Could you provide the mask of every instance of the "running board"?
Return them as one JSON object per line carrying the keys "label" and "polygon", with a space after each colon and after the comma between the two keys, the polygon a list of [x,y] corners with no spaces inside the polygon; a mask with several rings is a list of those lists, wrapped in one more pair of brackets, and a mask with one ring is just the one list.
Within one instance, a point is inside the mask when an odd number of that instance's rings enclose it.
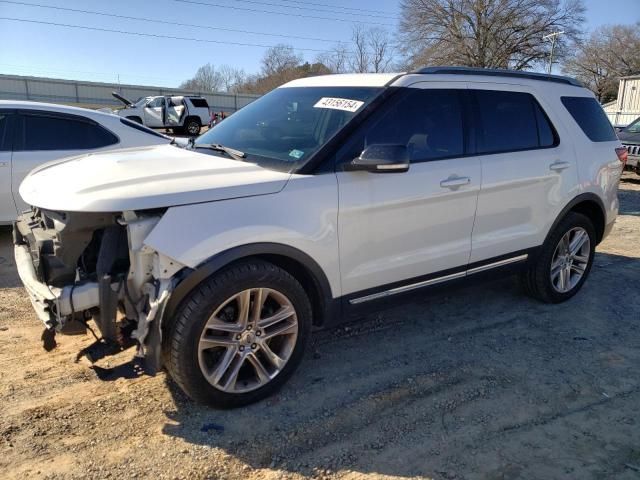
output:
{"label": "running board", "polygon": [[470,269],[466,271],[447,275],[415,283],[397,287],[384,291],[349,300],[350,304],[355,305],[407,292],[424,287],[462,278],[491,269],[500,267],[526,260],[529,254],[523,254]]}

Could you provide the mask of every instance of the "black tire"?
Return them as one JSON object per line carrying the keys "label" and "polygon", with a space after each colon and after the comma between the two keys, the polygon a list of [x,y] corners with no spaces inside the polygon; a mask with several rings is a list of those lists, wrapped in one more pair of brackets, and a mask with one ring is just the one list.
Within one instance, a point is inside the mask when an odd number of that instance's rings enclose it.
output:
{"label": "black tire", "polygon": [[185,133],[183,127],[174,127],[171,129],[173,134],[183,134]]}
{"label": "black tire", "polygon": [[186,119],[184,124],[183,131],[190,136],[196,136],[200,134],[201,128],[201,124],[198,118],[190,117]]}
{"label": "black tire", "polygon": [[[546,303],[559,303],[568,300],[578,292],[586,280],[593,264],[596,241],[596,233],[592,221],[585,215],[570,211],[558,224],[548,237],[535,258],[531,260],[526,270],[521,276],[523,287],[527,294]],[[565,292],[558,291],[554,286],[551,280],[551,265],[556,248],[564,235],[571,230],[580,227],[587,232],[590,244],[588,263],[581,278],[574,287]]]}
{"label": "black tire", "polygon": [[[164,361],[169,374],[189,397],[196,401],[220,408],[232,408],[242,406],[261,400],[277,391],[293,373],[300,363],[311,332],[312,318],[312,311],[309,299],[305,291],[298,281],[286,271],[273,264],[257,260],[245,261],[230,266],[213,275],[196,287],[185,299],[176,313],[163,346]],[[200,367],[198,352],[199,341],[206,324],[213,312],[228,299],[238,293],[251,288],[269,288],[284,294],[294,307],[298,323],[298,331],[294,346],[287,362],[275,377],[262,386],[252,391],[240,393],[230,393],[215,387],[207,380]]]}

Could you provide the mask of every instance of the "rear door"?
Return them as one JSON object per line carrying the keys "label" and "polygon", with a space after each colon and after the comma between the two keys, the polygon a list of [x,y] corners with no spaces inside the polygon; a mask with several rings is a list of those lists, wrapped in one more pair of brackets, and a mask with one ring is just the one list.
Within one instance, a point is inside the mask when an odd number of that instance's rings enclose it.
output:
{"label": "rear door", "polygon": [[542,244],[546,236],[549,223],[567,202],[571,191],[577,185],[577,172],[574,153],[569,141],[561,142],[563,127],[560,121],[554,117],[551,107],[527,87],[502,83],[497,91],[495,84],[470,83],[469,88],[474,101],[477,138],[477,149],[482,168],[482,186],[478,199],[477,213],[472,238],[471,263],[477,262],[522,251]]}
{"label": "rear door", "polygon": [[8,223],[14,220],[17,213],[12,194],[11,176],[12,158],[12,142],[13,138],[11,129],[14,116],[13,112],[9,110],[0,109],[0,224]]}
{"label": "rear door", "polygon": [[[451,273],[445,271],[453,269],[463,277],[471,249],[471,234],[480,184],[480,163],[478,158],[467,156],[468,147],[464,131],[466,114],[465,84],[421,82],[403,90],[387,100],[381,111],[368,121],[338,155],[340,269],[344,294],[351,296],[350,303],[355,304],[384,295],[400,285],[403,290]],[[409,148],[411,164],[408,172],[375,174],[364,172],[342,171],[341,165],[359,155],[365,147],[374,144],[403,144]]]}
{"label": "rear door", "polygon": [[113,133],[91,120],[84,117],[53,112],[29,110],[21,110],[16,116],[12,163],[12,172],[11,187],[18,211],[22,211],[28,208],[19,195],[19,186],[23,179],[31,170],[40,165],[47,162],[117,144],[120,140]]}
{"label": "rear door", "polygon": [[164,97],[156,97],[148,102],[144,109],[144,125],[151,127],[165,127],[165,107],[166,103]]}

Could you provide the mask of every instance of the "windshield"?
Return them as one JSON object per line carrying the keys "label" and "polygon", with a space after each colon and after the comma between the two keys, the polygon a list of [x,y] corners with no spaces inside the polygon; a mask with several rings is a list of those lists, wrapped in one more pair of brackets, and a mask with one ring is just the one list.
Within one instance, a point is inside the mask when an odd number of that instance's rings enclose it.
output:
{"label": "windshield", "polygon": [[[245,161],[255,163],[266,168],[288,172],[298,170],[329,140],[382,91],[382,88],[360,87],[290,87],[276,89],[243,108],[195,140],[195,147],[214,144],[223,145],[242,152],[246,155]],[[220,151],[208,150],[206,151],[220,156]]]}
{"label": "windshield", "polygon": [[139,108],[145,105],[147,101],[150,97],[142,97],[140,98],[134,102],[133,106]]}
{"label": "windshield", "polygon": [[632,123],[623,129],[624,132],[629,133],[640,133],[640,118],[638,118]]}

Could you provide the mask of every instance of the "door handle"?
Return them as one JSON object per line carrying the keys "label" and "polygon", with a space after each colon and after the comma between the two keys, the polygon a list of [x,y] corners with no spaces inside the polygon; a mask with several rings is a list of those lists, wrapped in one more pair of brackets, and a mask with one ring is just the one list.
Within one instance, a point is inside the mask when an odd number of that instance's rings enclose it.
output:
{"label": "door handle", "polygon": [[550,170],[557,171],[561,171],[570,167],[571,166],[570,162],[562,161],[556,161],[549,166]]}
{"label": "door handle", "polygon": [[450,177],[440,182],[440,186],[443,188],[448,188],[453,189],[470,184],[472,180],[468,177],[449,176]]}
{"label": "door handle", "polygon": [[0,162],[0,167],[6,167],[8,166],[8,162]]}

